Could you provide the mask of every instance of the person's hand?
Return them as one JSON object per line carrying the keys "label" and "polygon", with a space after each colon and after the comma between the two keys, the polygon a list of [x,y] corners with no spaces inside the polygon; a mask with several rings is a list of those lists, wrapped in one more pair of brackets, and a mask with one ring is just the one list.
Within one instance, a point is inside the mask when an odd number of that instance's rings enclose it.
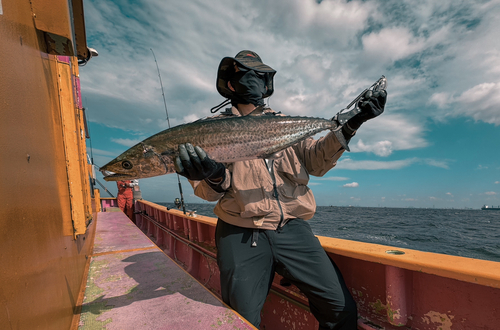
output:
{"label": "person's hand", "polygon": [[175,158],[174,165],[177,173],[185,177],[190,180],[200,181],[206,179],[212,180],[222,178],[225,173],[225,167],[222,163],[216,162],[208,157],[205,151],[199,146],[194,147],[189,143],[179,145],[179,155]]}
{"label": "person's hand", "polygon": [[368,90],[363,96],[358,103],[358,107],[360,108],[361,112],[356,115],[347,122],[347,125],[353,130],[357,130],[361,125],[363,123],[378,116],[383,113],[385,107],[387,96],[386,90],[374,91]]}

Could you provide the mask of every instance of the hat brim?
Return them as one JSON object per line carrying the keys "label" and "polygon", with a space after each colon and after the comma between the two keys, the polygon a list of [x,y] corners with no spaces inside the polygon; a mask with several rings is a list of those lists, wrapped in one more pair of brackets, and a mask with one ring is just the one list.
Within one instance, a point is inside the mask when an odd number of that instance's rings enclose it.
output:
{"label": "hat brim", "polygon": [[273,85],[273,78],[276,72],[275,70],[259,61],[250,58],[240,59],[236,59],[232,57],[226,57],[221,60],[218,70],[216,86],[218,91],[222,96],[226,98],[230,98],[233,96],[233,92],[229,89],[227,83],[231,76],[234,72],[233,63],[236,62],[240,65],[250,70],[253,70],[257,72],[264,73],[268,74],[268,78],[266,82],[267,91],[263,98],[271,96],[274,90]]}

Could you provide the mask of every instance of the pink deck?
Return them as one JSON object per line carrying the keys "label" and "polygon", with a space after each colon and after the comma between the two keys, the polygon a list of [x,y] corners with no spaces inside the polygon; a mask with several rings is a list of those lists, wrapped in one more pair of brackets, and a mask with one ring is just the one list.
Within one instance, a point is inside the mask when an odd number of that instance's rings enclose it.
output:
{"label": "pink deck", "polygon": [[167,329],[171,330],[200,329],[255,329],[230,309],[161,251],[121,212],[103,212],[98,214],[94,251],[91,262],[82,309],[79,329]]}

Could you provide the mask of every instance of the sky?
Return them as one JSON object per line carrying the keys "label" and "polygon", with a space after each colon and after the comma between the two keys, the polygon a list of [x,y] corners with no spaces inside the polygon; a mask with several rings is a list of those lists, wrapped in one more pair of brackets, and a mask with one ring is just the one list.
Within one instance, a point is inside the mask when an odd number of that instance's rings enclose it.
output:
{"label": "sky", "polygon": [[[335,167],[322,177],[311,177],[310,184],[318,205],[382,207],[479,208],[484,205],[500,205],[500,14],[500,0],[487,1],[429,0],[346,1],[278,0],[269,1],[199,0],[146,0],[138,1],[84,0],[85,17],[88,46],[97,50],[99,55],[80,68],[82,96],[91,135],[87,145],[95,164],[102,166],[136,143],[168,127],[167,110],[171,127],[211,115],[210,109],[224,100],[215,87],[217,69],[221,59],[247,49],[257,52],[264,62],[276,70],[274,94],[266,101],[270,107],[285,114],[329,118],[344,108],[363,90],[385,74],[388,81],[386,110],[381,116],[362,125],[350,143],[351,152],[345,152]],[[155,202],[171,202],[179,196],[177,175],[172,174],[139,180],[143,198]],[[194,193],[187,180],[180,178],[186,203],[204,203]],[[98,180],[116,196],[116,183],[104,181],[99,173]],[[163,86],[162,90],[153,52],[156,57]],[[168,105],[166,112],[162,92]]]}

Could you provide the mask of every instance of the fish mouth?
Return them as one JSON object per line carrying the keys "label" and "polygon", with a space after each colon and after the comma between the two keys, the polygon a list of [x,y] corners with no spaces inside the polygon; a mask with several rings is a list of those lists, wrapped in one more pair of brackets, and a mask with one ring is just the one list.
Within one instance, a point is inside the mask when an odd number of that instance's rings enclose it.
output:
{"label": "fish mouth", "polygon": [[135,176],[121,173],[116,173],[104,170],[100,170],[103,175],[104,180],[109,181],[117,181],[121,179],[127,179],[132,178]]}

